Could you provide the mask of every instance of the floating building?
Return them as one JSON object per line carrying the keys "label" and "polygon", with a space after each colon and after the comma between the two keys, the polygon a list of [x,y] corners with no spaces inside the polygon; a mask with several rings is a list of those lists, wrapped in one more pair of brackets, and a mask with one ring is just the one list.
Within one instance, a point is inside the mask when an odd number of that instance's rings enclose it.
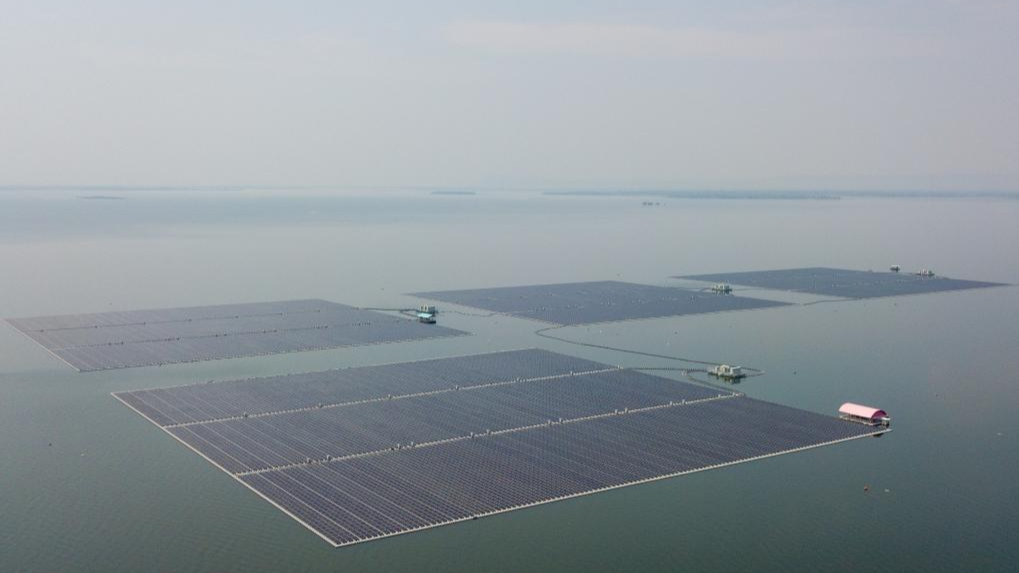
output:
{"label": "floating building", "polygon": [[746,377],[742,367],[740,366],[732,366],[724,364],[720,364],[707,370],[709,374],[720,378],[734,380]]}
{"label": "floating building", "polygon": [[872,407],[846,402],[839,409],[839,414],[840,418],[851,421],[872,425],[882,425],[886,426],[890,425],[891,419],[884,410]]}

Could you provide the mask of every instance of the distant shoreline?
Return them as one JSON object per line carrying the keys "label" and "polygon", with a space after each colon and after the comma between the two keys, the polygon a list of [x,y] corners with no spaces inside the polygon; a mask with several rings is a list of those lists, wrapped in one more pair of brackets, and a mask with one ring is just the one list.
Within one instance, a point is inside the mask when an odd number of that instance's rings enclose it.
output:
{"label": "distant shoreline", "polygon": [[680,199],[715,200],[806,200],[835,201],[848,198],[901,199],[971,199],[978,198],[1019,199],[1019,192],[953,192],[931,191],[902,192],[888,191],[759,191],[579,191],[561,191],[549,190],[541,193],[547,196],[574,197],[618,197]]}
{"label": "distant shoreline", "polygon": [[535,187],[500,188],[494,187],[476,190],[440,189],[425,186],[413,187],[377,187],[355,188],[317,186],[132,186],[70,185],[62,186],[0,185],[0,194],[37,191],[83,193],[76,198],[91,200],[123,200],[136,193],[149,193],[258,194],[315,195],[353,194],[380,196],[395,192],[425,193],[435,196],[473,196],[490,193],[500,195],[505,194],[536,195],[552,197],[610,197],[687,200],[817,200],[828,201],[846,199],[983,199],[1019,200],[1019,191],[957,191],[900,190],[896,191],[846,190],[712,190],[633,189],[629,190],[595,189],[562,189]]}

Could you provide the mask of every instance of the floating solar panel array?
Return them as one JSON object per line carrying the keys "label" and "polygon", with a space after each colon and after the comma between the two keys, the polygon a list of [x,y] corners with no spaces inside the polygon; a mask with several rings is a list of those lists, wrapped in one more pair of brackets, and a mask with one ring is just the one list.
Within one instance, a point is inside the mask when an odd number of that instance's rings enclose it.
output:
{"label": "floating solar panel array", "polygon": [[629,320],[643,319],[782,306],[787,303],[752,298],[717,294],[676,288],[660,287],[613,281],[590,282],[415,293],[416,296],[559,325],[574,325]]}
{"label": "floating solar panel array", "polygon": [[117,393],[117,398],[337,547],[629,485],[877,434],[885,430],[756,400],[736,394],[540,350],[534,349],[296,375]]}
{"label": "floating solar panel array", "polygon": [[79,371],[91,371],[220,359],[460,335],[464,332],[321,300],[290,301],[26,318],[7,319],[11,325]]}
{"label": "floating solar panel array", "polygon": [[672,278],[720,283],[728,283],[765,289],[793,291],[819,295],[858,299],[939,292],[998,286],[1004,286],[998,283],[964,280],[904,273],[863,271],[820,267],[682,276]]}

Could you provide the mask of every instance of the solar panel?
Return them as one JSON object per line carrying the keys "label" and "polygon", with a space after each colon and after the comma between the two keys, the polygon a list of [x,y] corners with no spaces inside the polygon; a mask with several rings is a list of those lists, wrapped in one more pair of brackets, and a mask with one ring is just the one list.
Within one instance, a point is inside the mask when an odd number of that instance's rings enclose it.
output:
{"label": "solar panel", "polygon": [[79,371],[90,371],[220,359],[460,335],[464,332],[320,300],[291,301],[43,317],[7,319],[11,325]]}
{"label": "solar panel", "polygon": [[806,268],[694,275],[683,276],[674,278],[719,283],[728,283],[766,289],[794,291],[812,294],[857,299],[929,293],[999,286],[1005,286],[1000,283],[996,283],[924,276],[906,273],[864,271],[818,267]]}
{"label": "solar panel", "polygon": [[[119,393],[115,396],[337,547],[643,482],[877,434],[885,430],[744,397],[738,394],[533,349],[298,375]],[[237,408],[249,408],[258,413],[236,416]]]}
{"label": "solar panel", "polygon": [[476,386],[600,371],[614,368],[600,363],[537,349],[526,349],[465,356],[279,376],[118,393],[118,397],[159,425],[167,426],[305,409],[346,405],[361,402]]}
{"label": "solar panel", "polygon": [[665,317],[782,306],[786,304],[782,302],[710,293],[692,290],[610,281],[573,283],[415,293],[415,296],[561,325],[574,325]]}
{"label": "solar panel", "polygon": [[303,312],[316,312],[326,308],[342,306],[322,300],[311,299],[257,303],[247,303],[161,309],[106,312],[100,313],[48,316],[27,318],[7,319],[20,330],[46,330],[140,324],[149,324],[163,322],[182,322],[220,318],[228,318],[280,314],[293,314]]}

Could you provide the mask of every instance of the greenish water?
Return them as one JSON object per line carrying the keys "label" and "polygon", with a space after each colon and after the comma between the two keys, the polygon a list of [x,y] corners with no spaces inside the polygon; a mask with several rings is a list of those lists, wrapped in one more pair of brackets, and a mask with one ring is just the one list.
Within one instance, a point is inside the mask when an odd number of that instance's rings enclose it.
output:
{"label": "greenish water", "polygon": [[[563,344],[533,336],[540,325],[522,320],[445,315],[444,324],[477,333],[472,337],[100,373],[76,374],[5,325],[0,328],[0,572],[12,571],[589,571],[789,571],[1012,571],[1019,561],[1019,288],[1005,288],[562,329],[556,334],[591,342],[761,367],[769,373],[740,386],[748,395],[821,412],[832,412],[846,399],[885,407],[894,417],[894,431],[886,436],[644,485],[336,550],[110,397],[111,391],[536,346],[621,365],[663,366],[666,362]],[[1018,283],[1019,201],[1004,200],[670,201],[655,209],[628,198],[568,198],[528,195],[431,196],[420,192],[371,196],[124,193],[126,200],[83,200],[68,192],[0,195],[0,317],[318,297],[364,306],[416,304],[401,292],[608,278],[667,285],[674,274],[823,265],[854,268],[925,267],[956,277]]]}

